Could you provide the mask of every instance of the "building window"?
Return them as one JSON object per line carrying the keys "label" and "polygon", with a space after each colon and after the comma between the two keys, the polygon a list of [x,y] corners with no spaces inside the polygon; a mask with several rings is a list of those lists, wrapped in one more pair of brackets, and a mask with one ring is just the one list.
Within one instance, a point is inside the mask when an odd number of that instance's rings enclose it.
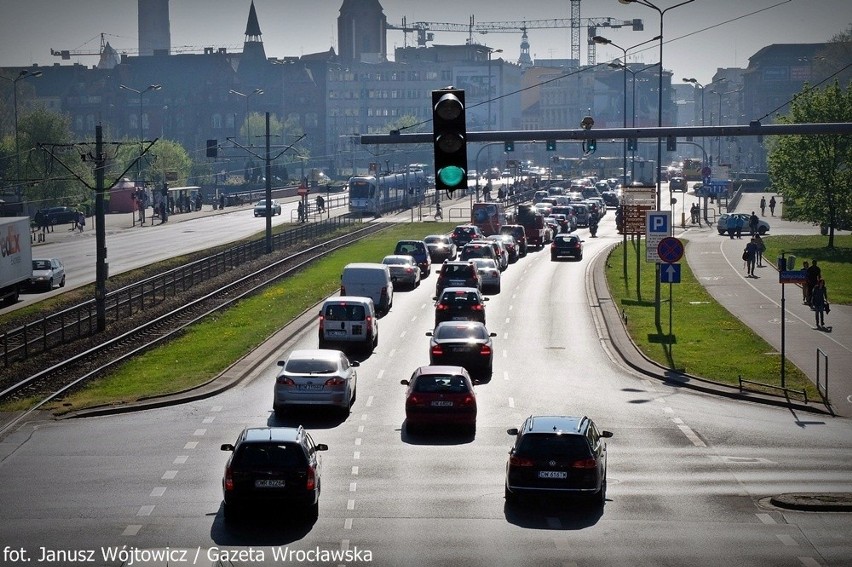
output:
{"label": "building window", "polygon": [[222,124],[222,116],[217,113],[212,115],[211,120],[212,118],[212,128],[215,129],[220,129],[223,127]]}

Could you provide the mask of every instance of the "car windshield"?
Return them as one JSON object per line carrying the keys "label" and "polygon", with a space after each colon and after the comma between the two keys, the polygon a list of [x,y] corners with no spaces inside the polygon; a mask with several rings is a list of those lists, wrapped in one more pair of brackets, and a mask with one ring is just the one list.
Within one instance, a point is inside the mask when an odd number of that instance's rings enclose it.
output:
{"label": "car windshield", "polygon": [[470,273],[470,265],[445,265],[444,268],[444,272],[446,276],[453,277],[467,277]]}
{"label": "car windshield", "polygon": [[326,308],[325,317],[326,321],[363,321],[365,318],[365,308],[361,305],[331,305]]}
{"label": "car windshield", "polygon": [[448,305],[465,305],[469,304],[471,305],[480,303],[476,292],[455,291],[450,292],[445,292],[441,299],[441,303]]}
{"label": "car windshield", "polygon": [[284,368],[287,372],[293,373],[314,374],[333,373],[337,371],[337,365],[336,361],[319,359],[289,359]]}
{"label": "car windshield", "polygon": [[33,260],[32,265],[33,270],[46,270],[51,269],[51,265],[49,260]]}
{"label": "car windshield", "polygon": [[266,201],[264,200],[260,200],[262,201],[258,201],[256,205],[258,207],[265,207],[266,205]]}
{"label": "car windshield", "polygon": [[268,444],[248,443],[243,445],[235,456],[234,462],[238,467],[266,469],[270,468],[291,468],[305,464],[304,454],[296,446],[285,444]]}
{"label": "car windshield", "polygon": [[578,435],[564,434],[528,434],[523,436],[517,450],[517,454],[530,458],[553,458],[576,459],[590,457],[590,451],[584,437]]}
{"label": "car windshield", "polygon": [[464,393],[469,391],[466,382],[462,376],[458,375],[446,375],[430,374],[417,377],[413,390],[418,393],[437,393],[441,392],[458,393]]}
{"label": "car windshield", "polygon": [[483,339],[488,338],[488,334],[484,326],[478,325],[439,325],[435,333],[435,338],[443,340],[446,339]]}
{"label": "car windshield", "polygon": [[486,258],[476,258],[472,260],[478,269],[486,269],[490,268],[494,269],[498,268],[494,260]]}
{"label": "car windshield", "polygon": [[438,236],[428,236],[423,240],[428,244],[446,244],[448,239],[446,237]]}

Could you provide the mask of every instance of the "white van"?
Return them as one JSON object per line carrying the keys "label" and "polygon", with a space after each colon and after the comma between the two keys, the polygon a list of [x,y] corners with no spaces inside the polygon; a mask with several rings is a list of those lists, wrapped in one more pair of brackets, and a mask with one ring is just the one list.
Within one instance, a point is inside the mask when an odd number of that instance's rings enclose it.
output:
{"label": "white van", "polygon": [[393,287],[392,280],[388,266],[380,263],[353,263],[345,265],[341,278],[340,296],[357,296],[368,297],[372,299],[378,313],[385,314],[391,309],[393,302]]}
{"label": "white van", "polygon": [[322,305],[319,314],[319,325],[318,336],[320,349],[332,348],[329,345],[357,345],[367,352],[371,352],[378,343],[378,323],[373,301],[370,297],[347,296],[327,299]]}

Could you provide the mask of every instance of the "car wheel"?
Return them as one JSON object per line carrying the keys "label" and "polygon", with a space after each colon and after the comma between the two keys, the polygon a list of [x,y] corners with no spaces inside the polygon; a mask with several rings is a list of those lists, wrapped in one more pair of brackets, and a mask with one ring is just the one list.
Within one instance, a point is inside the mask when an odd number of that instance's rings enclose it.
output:
{"label": "car wheel", "polygon": [[766,227],[760,227],[758,231],[761,236],[765,235],[768,230]]}
{"label": "car wheel", "polygon": [[65,286],[66,279],[64,275],[63,276],[59,284],[60,289],[61,288]]}

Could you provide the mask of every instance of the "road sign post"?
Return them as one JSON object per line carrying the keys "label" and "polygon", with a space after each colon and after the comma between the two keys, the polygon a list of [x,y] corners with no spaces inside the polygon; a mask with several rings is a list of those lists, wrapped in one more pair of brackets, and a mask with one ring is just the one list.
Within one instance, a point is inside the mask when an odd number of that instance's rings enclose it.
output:
{"label": "road sign post", "polygon": [[658,245],[664,238],[668,238],[672,229],[671,223],[672,219],[671,211],[658,211],[646,211],[646,262],[655,262],[655,324],[659,329],[660,325],[660,259],[657,250]]}

